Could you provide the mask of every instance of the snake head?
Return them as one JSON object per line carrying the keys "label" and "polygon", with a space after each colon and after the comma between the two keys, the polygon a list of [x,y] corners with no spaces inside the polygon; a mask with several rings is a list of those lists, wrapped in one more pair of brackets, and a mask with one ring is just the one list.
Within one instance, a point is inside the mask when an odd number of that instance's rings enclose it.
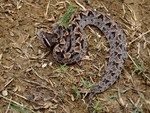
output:
{"label": "snake head", "polygon": [[51,48],[55,46],[58,42],[58,38],[57,34],[53,33],[43,32],[45,31],[40,31],[39,34],[40,41],[41,39],[42,41],[47,47]]}

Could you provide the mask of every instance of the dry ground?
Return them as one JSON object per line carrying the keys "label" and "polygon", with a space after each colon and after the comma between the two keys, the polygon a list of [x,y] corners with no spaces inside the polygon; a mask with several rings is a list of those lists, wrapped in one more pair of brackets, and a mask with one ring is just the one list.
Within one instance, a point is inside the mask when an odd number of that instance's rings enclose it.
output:
{"label": "dry ground", "polygon": [[[74,65],[67,66],[63,66],[56,62],[49,50],[43,44],[38,38],[37,35],[38,30],[42,28],[44,29],[48,28],[50,30],[52,24],[58,21],[62,15],[67,11],[68,3],[64,0],[0,0],[0,109],[0,113],[10,113],[25,112],[26,107],[27,112],[46,113],[87,113],[87,98],[86,96],[89,91],[84,84],[85,80],[91,83],[96,83],[104,73],[104,68],[109,57],[108,50],[109,52],[109,47],[105,38],[97,29],[87,27],[86,31],[89,48],[86,59]],[[127,37],[128,53],[128,57],[124,65],[124,69],[121,77],[110,89],[103,93],[96,96],[94,100],[93,105],[99,99],[99,107],[103,109],[98,112],[113,113],[150,113],[150,0],[91,0],[90,6],[88,6],[80,0],[80,5],[73,1],[73,5],[77,10],[89,9],[93,9],[95,8],[106,13],[112,17],[124,31]],[[72,89],[72,88],[78,89],[76,91]],[[141,65],[143,61],[144,66]],[[77,93],[79,93],[77,97]]]}

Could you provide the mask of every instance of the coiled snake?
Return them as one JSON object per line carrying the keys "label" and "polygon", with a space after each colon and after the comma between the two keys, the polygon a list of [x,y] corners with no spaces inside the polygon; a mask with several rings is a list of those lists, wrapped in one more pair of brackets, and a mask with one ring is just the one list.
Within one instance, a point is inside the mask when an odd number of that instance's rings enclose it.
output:
{"label": "coiled snake", "polygon": [[89,112],[91,113],[92,111],[92,98],[98,93],[104,92],[106,90],[115,83],[121,73],[123,66],[124,60],[127,56],[126,51],[126,43],[125,38],[126,38],[123,32],[113,20],[105,14],[100,12],[91,11],[87,11],[85,12],[81,12],[75,16],[74,17],[71,21],[71,25],[69,29],[64,29],[66,28],[59,24],[55,24],[53,27],[53,31],[50,33],[42,31],[39,34],[40,39],[44,42],[46,46],[53,49],[53,55],[56,60],[61,63],[66,64],[70,64],[75,63],[79,61],[85,56],[87,49],[87,45],[86,38],[84,30],[85,26],[90,25],[94,26],[98,28],[103,32],[107,39],[109,43],[110,47],[110,57],[108,63],[107,62],[106,72],[102,79],[97,84],[93,89],[90,94],[89,97]]}

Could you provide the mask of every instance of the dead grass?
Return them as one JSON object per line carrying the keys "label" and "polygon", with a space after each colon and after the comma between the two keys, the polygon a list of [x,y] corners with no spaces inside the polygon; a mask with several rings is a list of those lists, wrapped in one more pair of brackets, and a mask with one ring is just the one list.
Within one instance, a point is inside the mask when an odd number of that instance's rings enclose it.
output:
{"label": "dead grass", "polygon": [[[34,1],[24,0],[9,0],[11,1],[2,0],[0,3],[0,74],[0,103],[1,113],[33,112],[40,113],[48,112],[59,113],[87,113],[87,95],[90,90],[90,85],[96,84],[103,75],[107,59],[109,58],[107,41],[101,33],[96,29],[89,27],[86,30],[89,50],[85,59],[77,64],[68,66],[63,66],[56,62],[48,48],[45,47],[37,37],[37,33],[41,28],[51,30],[51,25],[59,20],[64,15],[70,2],[66,1],[46,0],[45,2],[38,0]],[[149,0],[139,1],[133,0],[133,4],[126,0],[122,1],[118,0],[114,2],[110,1],[103,1],[95,0],[88,6],[83,3],[76,0],[72,4],[77,10],[85,10],[93,8],[93,7],[110,15],[120,26],[124,31],[127,37],[128,57],[124,65],[124,70],[120,78],[115,85],[102,94],[97,95],[94,99],[95,110],[100,112],[137,113],[150,113],[150,70],[149,72],[150,64],[150,21],[149,17],[150,13]],[[144,66],[140,65],[143,61]],[[80,94],[80,98],[75,98],[79,96]],[[136,58],[136,61],[133,59]]]}

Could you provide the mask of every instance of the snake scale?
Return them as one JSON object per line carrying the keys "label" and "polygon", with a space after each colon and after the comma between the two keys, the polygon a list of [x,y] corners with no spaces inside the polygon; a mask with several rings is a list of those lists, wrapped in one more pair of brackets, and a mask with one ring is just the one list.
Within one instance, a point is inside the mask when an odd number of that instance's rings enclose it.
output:
{"label": "snake scale", "polygon": [[55,24],[53,27],[53,31],[49,32],[41,31],[39,34],[40,39],[43,41],[46,46],[53,49],[53,55],[56,60],[60,63],[65,64],[70,64],[75,63],[81,60],[85,55],[87,51],[87,45],[86,38],[84,30],[85,26],[89,25],[94,26],[101,30],[106,37],[108,41],[110,48],[110,57],[108,61],[105,74],[99,82],[93,89],[89,95],[89,100],[88,98],[89,103],[88,107],[90,113],[92,112],[92,99],[97,93],[101,93],[103,92],[113,85],[118,78],[121,73],[123,66],[124,61],[127,56],[126,51],[126,39],[125,35],[121,29],[118,26],[110,17],[103,13],[89,10],[90,11],[80,12],[71,19],[71,25],[69,29],[64,29],[66,28],[59,24]]}

